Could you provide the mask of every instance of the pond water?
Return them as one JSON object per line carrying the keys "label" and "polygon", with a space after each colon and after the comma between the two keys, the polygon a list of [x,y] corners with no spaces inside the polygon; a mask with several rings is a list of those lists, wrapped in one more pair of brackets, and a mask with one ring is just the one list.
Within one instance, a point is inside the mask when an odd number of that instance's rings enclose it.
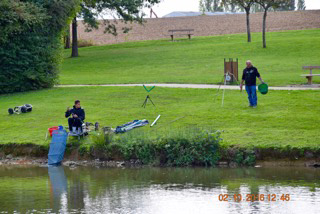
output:
{"label": "pond water", "polygon": [[310,168],[279,167],[275,168],[238,168],[234,169],[226,168],[131,168],[111,168],[80,167],[73,169],[62,167],[34,167],[12,166],[0,166],[0,213],[131,213],[153,214],[162,213],[262,213],[320,213],[320,169]]}

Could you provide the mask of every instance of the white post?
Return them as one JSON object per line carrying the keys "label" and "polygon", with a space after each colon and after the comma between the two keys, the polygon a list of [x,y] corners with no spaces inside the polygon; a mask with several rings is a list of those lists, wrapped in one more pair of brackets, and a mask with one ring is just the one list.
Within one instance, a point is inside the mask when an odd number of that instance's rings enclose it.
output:
{"label": "white post", "polygon": [[226,77],[225,75],[224,87],[223,91],[222,104],[222,108],[224,105],[224,97],[225,93],[226,81]]}
{"label": "white post", "polygon": [[158,115],[158,116],[151,125],[150,127],[154,127],[153,126],[157,121],[160,117],[162,115]]}

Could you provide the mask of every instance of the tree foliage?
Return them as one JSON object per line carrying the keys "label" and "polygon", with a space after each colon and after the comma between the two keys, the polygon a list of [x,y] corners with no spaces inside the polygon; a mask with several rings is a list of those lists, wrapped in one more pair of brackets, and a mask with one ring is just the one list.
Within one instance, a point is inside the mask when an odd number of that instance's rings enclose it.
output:
{"label": "tree foliage", "polygon": [[222,5],[222,0],[200,0],[199,4],[199,8],[201,12],[220,12],[224,11],[223,4]]}
{"label": "tree foliage", "polygon": [[298,0],[297,9],[300,10],[305,10],[306,8],[305,4],[305,0]]}
{"label": "tree foliage", "polygon": [[[255,2],[255,0],[200,0],[199,5],[199,7],[200,11],[205,12],[210,12],[223,11],[228,12],[228,11],[232,12],[236,12],[243,11],[243,6],[238,6],[241,5],[249,3],[247,2]],[[286,1],[281,1],[277,7],[271,7],[270,6],[269,11],[292,11],[296,9],[301,10],[305,10],[305,0],[290,0]],[[252,3],[250,11],[251,13],[260,12],[264,12],[263,8],[260,4],[256,4]],[[272,0],[268,1],[265,1],[271,3],[274,1]]]}
{"label": "tree foliage", "polygon": [[[80,10],[73,22],[72,30],[74,37],[76,37],[77,31],[77,23],[76,18],[82,18],[86,27],[86,31],[89,32],[100,27],[102,24],[104,28],[104,33],[109,33],[115,36],[117,36],[119,30],[116,25],[119,22],[130,23],[135,22],[139,23],[143,23],[143,18],[145,14],[142,11],[143,8],[151,8],[155,4],[159,3],[161,0],[83,0],[80,5]],[[72,57],[77,57],[78,55],[77,38],[73,38]],[[124,33],[128,33],[131,29],[128,27],[124,27],[120,30]],[[109,21],[111,20],[104,17],[114,17],[113,21]]]}
{"label": "tree foliage", "polygon": [[[85,0],[80,4],[81,8],[76,17],[83,18],[86,28],[88,32],[93,29],[98,29],[102,23],[105,29],[105,33],[110,33],[117,36],[117,30],[115,23],[119,22],[118,21],[127,23],[130,22],[135,22],[142,23],[144,14],[142,12],[143,7],[150,7],[155,4],[160,2],[160,0],[116,0],[118,1],[110,0]],[[110,19],[106,19],[105,17],[113,17],[115,22],[111,22]],[[128,32],[129,29],[123,27],[124,32]],[[99,22],[98,20],[103,20],[103,22]]]}
{"label": "tree foliage", "polygon": [[77,5],[79,4],[79,0],[0,0],[0,24],[1,28],[0,33],[0,93],[6,93],[24,91],[50,87],[54,85],[57,81],[58,67],[60,60],[61,34],[66,26],[70,16],[76,12]]}
{"label": "tree foliage", "polygon": [[278,11],[294,11],[296,7],[295,6],[295,0],[290,0],[286,1],[280,2],[278,6],[275,10]]}

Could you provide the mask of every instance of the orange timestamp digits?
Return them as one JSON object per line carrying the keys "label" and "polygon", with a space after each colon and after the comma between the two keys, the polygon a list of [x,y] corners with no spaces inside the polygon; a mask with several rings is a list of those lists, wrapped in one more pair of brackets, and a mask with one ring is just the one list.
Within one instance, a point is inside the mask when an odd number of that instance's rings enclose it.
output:
{"label": "orange timestamp digits", "polygon": [[220,202],[221,201],[232,202],[230,201],[236,202],[240,202],[245,201],[249,202],[262,201],[268,201],[272,202],[279,201],[290,201],[290,194],[279,194],[281,195],[273,194],[245,194],[247,195],[238,194],[230,195],[229,197],[229,194],[219,194],[218,198]]}

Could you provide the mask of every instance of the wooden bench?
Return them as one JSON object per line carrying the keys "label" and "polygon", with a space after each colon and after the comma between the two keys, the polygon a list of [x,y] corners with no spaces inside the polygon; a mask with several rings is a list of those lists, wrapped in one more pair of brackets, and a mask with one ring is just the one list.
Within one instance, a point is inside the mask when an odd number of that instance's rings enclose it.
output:
{"label": "wooden bench", "polygon": [[320,66],[303,66],[302,69],[305,70],[310,70],[310,73],[308,74],[303,74],[300,76],[306,77],[308,80],[308,84],[310,84],[311,86],[312,82],[312,77],[315,76],[320,76],[320,74],[314,74],[313,75],[312,70],[320,70]]}
{"label": "wooden bench", "polygon": [[[193,35],[193,33],[191,33],[195,30],[193,29],[177,29],[173,30],[170,30],[168,31],[170,34],[172,42],[174,40],[174,36],[177,35],[188,35],[188,38],[191,39],[191,35]],[[179,33],[176,33],[177,32]]]}

